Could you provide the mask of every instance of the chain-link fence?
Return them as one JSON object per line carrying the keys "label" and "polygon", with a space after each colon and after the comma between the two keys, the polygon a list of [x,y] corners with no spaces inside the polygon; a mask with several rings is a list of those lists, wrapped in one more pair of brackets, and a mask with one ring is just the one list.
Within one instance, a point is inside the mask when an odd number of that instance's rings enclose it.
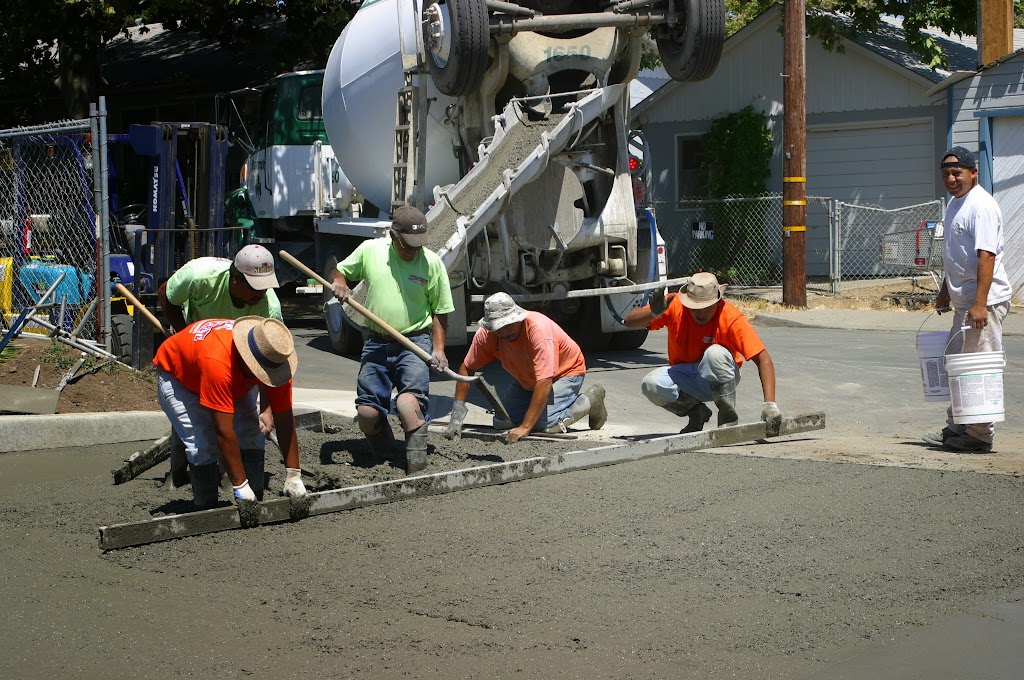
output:
{"label": "chain-link fence", "polygon": [[[95,119],[0,131],[0,324],[6,331],[26,309],[35,317],[69,333],[76,332],[82,338],[99,339],[94,302],[98,290],[97,281],[102,275],[101,243],[97,240],[96,192],[102,188],[91,142]],[[26,325],[25,331],[57,332],[37,321]]]}
{"label": "chain-link fence", "polygon": [[[840,202],[828,197],[807,197],[806,224],[806,267],[808,288],[838,293],[843,281],[890,278],[927,274],[940,279],[942,248],[935,226],[942,218],[943,204],[938,200],[911,206],[891,209]],[[685,276],[697,271],[713,271],[719,279],[735,288],[752,287],[778,287],[782,285],[783,208],[781,194],[771,194],[753,197],[733,197],[721,199],[692,199],[654,203],[660,231],[666,243],[667,272],[670,277]]]}
{"label": "chain-link fence", "polygon": [[933,278],[941,280],[942,258],[941,234],[934,228],[943,216],[943,202],[936,200],[930,202],[894,209],[885,209],[875,206],[837,202],[838,246],[836,253],[838,280],[845,281],[901,277],[924,272],[931,274]]}
{"label": "chain-link fence", "polygon": [[[783,212],[781,195],[774,194],[752,197],[733,197],[721,199],[698,199],[656,203],[660,231],[666,243],[668,276],[686,276],[696,271],[713,271],[720,281],[734,287],[776,287],[782,285]],[[832,246],[833,240],[832,199],[820,197],[807,197],[807,267],[809,287],[831,289],[833,284]]]}

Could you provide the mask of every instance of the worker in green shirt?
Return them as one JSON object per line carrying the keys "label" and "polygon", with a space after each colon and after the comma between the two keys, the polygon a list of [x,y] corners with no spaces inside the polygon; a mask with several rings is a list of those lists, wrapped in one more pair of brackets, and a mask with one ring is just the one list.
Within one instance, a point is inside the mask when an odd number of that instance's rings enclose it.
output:
{"label": "worker in green shirt", "polygon": [[196,321],[215,318],[232,319],[253,315],[283,320],[280,303],[273,289],[279,287],[272,253],[262,245],[250,244],[239,250],[233,261],[216,257],[202,257],[188,261],[158,288],[158,295],[161,308],[172,327],[177,331]]}
{"label": "worker in green shirt", "polygon": [[[233,260],[216,257],[202,257],[188,261],[158,288],[158,298],[162,311],[174,331],[180,331],[193,322],[209,319],[236,319],[246,316],[259,316],[283,321],[280,303],[273,289],[279,287],[273,254],[261,244],[251,244],[240,249]],[[177,435],[172,434],[170,461],[170,481],[176,488],[189,483],[190,474],[183,444]],[[247,469],[262,489],[263,471],[263,449],[246,457]],[[274,424],[268,408],[259,415],[261,432],[269,436]],[[255,389],[249,397],[253,409],[257,409]]]}

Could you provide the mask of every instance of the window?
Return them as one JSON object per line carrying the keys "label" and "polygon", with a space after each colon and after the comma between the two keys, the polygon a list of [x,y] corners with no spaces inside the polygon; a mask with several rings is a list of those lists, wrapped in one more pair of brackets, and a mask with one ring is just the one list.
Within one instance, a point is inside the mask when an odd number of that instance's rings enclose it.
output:
{"label": "window", "polygon": [[302,121],[322,120],[321,86],[317,85],[303,87],[298,97],[296,118]]}
{"label": "window", "polygon": [[678,137],[677,142],[677,198],[682,199],[704,197],[704,189],[706,184],[700,174],[701,165],[704,154],[704,147],[702,139],[698,137]]}

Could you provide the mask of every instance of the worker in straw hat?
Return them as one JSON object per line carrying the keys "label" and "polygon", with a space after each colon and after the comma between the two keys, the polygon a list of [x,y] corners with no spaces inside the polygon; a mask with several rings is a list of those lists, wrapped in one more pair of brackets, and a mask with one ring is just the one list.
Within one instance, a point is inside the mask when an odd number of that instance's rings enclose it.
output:
{"label": "worker in straw hat", "polygon": [[[581,394],[586,372],[584,357],[578,345],[554,321],[543,314],[521,308],[507,293],[495,293],[485,300],[483,317],[459,371],[463,375],[471,375],[496,360],[515,380],[501,398],[513,422],[494,420],[495,428],[506,430],[505,439],[512,444],[535,430],[564,432],[568,426],[587,416],[590,429],[599,430],[607,420],[604,388],[596,384]],[[469,389],[469,382],[458,382],[456,388],[453,409],[445,436],[450,439],[458,439],[468,410],[465,402]]]}
{"label": "worker in straw hat", "polygon": [[[206,319],[234,319],[252,315],[283,320],[281,306],[274,289],[279,287],[273,253],[260,244],[249,244],[240,249],[232,260],[218,257],[201,257],[190,260],[174,272],[156,291],[161,310],[173,330],[181,331],[190,323]],[[177,488],[190,482],[183,446],[176,434],[172,434],[169,481]],[[266,418],[261,421],[262,432],[269,433],[273,424]]]}
{"label": "worker in straw hat", "polygon": [[307,492],[302,481],[295,424],[292,408],[292,380],[297,364],[292,334],[280,320],[248,315],[237,320],[217,319],[198,321],[163,342],[152,361],[158,370],[157,387],[159,403],[183,442],[189,463],[194,503],[200,510],[216,505],[219,484],[218,457],[233,486],[235,499],[262,500],[264,486],[264,437],[260,429],[254,395],[259,392],[277,430],[281,449],[284,453],[286,469],[283,493],[288,496],[303,496]]}
{"label": "worker in straw hat", "polygon": [[677,294],[666,296],[664,287],[652,291],[649,305],[631,310],[624,320],[626,326],[633,329],[646,327],[654,331],[667,327],[669,366],[656,369],[644,377],[641,391],[653,403],[680,417],[687,416],[689,420],[682,433],[701,431],[713,413],[704,402],[713,401],[718,408],[718,427],[737,424],[736,389],[740,379],[740,368],[746,359],[757,365],[763,394],[761,419],[777,430],[782,415],[775,401],[775,369],[770,355],[756,332],[741,311],[724,298],[724,288],[713,274],[702,272],[693,275]]}

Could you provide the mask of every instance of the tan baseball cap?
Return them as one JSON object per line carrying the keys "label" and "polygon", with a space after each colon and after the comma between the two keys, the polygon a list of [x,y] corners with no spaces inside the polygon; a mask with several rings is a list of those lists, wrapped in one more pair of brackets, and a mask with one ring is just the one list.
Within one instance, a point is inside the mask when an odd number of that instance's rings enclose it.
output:
{"label": "tan baseball cap", "polygon": [[250,244],[239,250],[234,259],[234,266],[245,278],[250,287],[256,290],[265,290],[280,287],[276,274],[274,256],[267,248],[258,244]]}

